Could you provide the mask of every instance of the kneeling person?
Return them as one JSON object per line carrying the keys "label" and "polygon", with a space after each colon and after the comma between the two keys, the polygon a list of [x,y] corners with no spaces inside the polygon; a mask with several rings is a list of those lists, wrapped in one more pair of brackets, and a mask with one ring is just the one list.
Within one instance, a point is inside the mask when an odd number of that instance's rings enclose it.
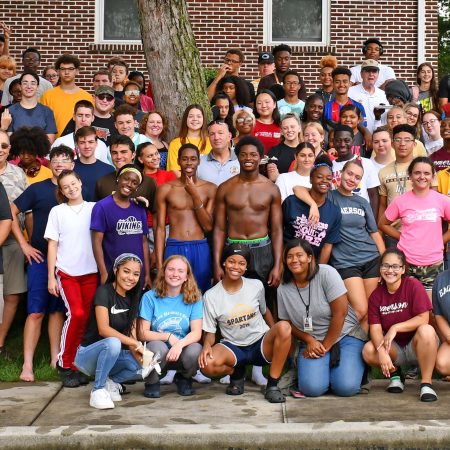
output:
{"label": "kneeling person", "polygon": [[[244,378],[247,364],[264,365],[270,364],[269,377],[264,397],[271,403],[283,403],[285,399],[277,384],[291,345],[291,328],[287,321],[282,321],[274,324],[270,313],[266,308],[264,287],[261,281],[243,277],[250,260],[250,252],[248,247],[233,243],[223,250],[224,279],[204,294],[204,314],[203,329],[206,333],[202,352],[199,358],[199,366],[206,377],[230,375],[230,383],[226,390],[228,395],[241,395],[244,391]],[[214,346],[217,324],[224,339]]]}

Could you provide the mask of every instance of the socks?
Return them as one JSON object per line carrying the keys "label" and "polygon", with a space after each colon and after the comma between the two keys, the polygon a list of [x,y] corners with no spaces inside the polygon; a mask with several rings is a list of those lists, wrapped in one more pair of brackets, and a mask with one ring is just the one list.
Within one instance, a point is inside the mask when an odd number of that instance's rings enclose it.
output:
{"label": "socks", "polygon": [[267,382],[267,388],[277,386],[279,379],[280,378],[273,378],[269,375]]}

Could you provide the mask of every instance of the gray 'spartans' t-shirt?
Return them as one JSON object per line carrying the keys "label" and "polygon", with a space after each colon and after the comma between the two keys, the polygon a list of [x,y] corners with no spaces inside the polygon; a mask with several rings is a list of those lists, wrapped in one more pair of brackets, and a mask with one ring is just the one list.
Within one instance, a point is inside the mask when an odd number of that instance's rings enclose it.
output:
{"label": "gray 'spartans' t-shirt", "polygon": [[215,333],[218,325],[224,340],[228,341],[237,346],[247,346],[252,344],[259,340],[269,329],[263,317],[266,312],[265,294],[264,287],[261,281],[242,277],[243,284],[240,290],[236,292],[230,293],[225,290],[221,281],[204,294],[203,329],[206,332]]}
{"label": "gray 'spartans' t-shirt", "polygon": [[[310,282],[310,286],[298,289],[293,282],[282,284],[278,287],[277,293],[278,301],[278,315],[280,320],[289,320],[297,328],[301,331],[304,331],[304,319],[306,316],[306,305],[309,305],[309,316],[312,320],[313,331],[309,333],[317,340],[323,341],[327,334],[332,316],[331,312],[330,303],[347,292],[344,284],[336,269],[332,268],[331,266],[320,264],[318,272]],[[338,341],[348,334],[359,323],[355,314],[349,303],[347,314]],[[305,303],[300,299],[299,291]],[[311,295],[309,299],[309,291]]]}

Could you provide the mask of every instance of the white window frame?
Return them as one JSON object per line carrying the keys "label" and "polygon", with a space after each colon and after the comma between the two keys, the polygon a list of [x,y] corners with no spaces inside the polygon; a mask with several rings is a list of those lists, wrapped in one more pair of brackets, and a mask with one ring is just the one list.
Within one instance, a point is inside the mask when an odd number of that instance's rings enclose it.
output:
{"label": "white window frame", "polygon": [[95,0],[95,42],[98,44],[141,44],[141,40],[110,40],[104,39],[104,19],[103,21],[104,14],[104,0]]}
{"label": "white window frame", "polygon": [[264,0],[264,35],[263,37],[265,45],[277,45],[282,43],[291,45],[292,46],[322,46],[329,45],[330,23],[331,0],[322,0],[322,37],[321,41],[272,41],[272,0]]}

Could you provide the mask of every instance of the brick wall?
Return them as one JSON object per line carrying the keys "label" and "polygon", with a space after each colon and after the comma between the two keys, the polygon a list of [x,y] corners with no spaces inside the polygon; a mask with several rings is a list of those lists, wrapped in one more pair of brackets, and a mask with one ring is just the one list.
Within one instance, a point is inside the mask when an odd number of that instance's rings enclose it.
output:
{"label": "brick wall", "polygon": [[[311,46],[305,47],[294,47],[293,67],[302,73],[311,90],[317,85],[317,71],[320,58],[329,52],[335,54],[342,65],[353,65],[361,60],[361,42],[368,37],[377,36],[385,43],[386,52],[381,62],[394,66],[398,76],[412,83],[417,65],[417,0],[331,0],[330,46],[325,48]],[[106,65],[107,60],[114,55],[121,55],[129,62],[132,69],[142,70],[145,66],[141,45],[95,45],[94,39],[95,25],[95,0],[1,0],[0,5],[0,20],[4,20],[13,27],[11,54],[20,61],[20,52],[28,46],[37,46],[43,54],[42,67],[52,63],[63,51],[77,54],[82,60],[81,86],[90,89],[91,73]],[[218,67],[224,56],[224,49],[231,47],[240,47],[245,53],[247,60],[241,72],[250,79],[256,77],[256,60],[258,52],[271,48],[263,46],[263,0],[189,0],[189,9],[191,20],[204,66]],[[437,57],[437,0],[426,0],[426,59],[436,65]]]}

